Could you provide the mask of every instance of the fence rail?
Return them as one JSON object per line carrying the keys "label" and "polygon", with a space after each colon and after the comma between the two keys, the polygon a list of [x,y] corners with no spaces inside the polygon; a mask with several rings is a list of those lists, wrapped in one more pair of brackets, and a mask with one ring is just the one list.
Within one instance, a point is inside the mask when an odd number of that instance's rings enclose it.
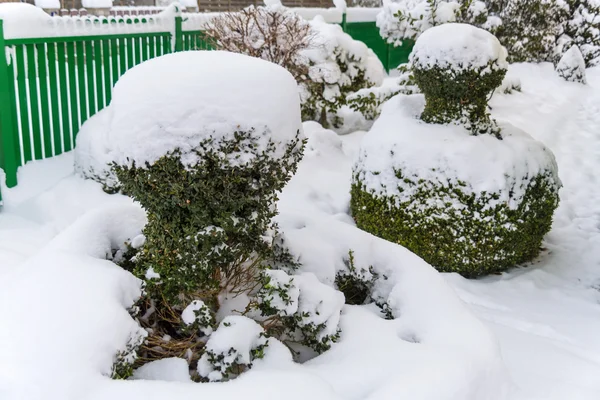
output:
{"label": "fence rail", "polygon": [[[204,38],[202,30],[193,28],[196,24],[191,16],[185,23],[180,14],[173,17],[173,29],[169,24],[153,25],[152,32],[115,33],[96,35],[64,36],[37,38],[4,38],[3,23],[0,19],[0,50],[5,57],[0,56],[0,166],[4,171],[8,188],[17,185],[17,169],[28,162],[53,157],[73,149],[78,131],[85,121],[110,103],[113,87],[121,75],[131,68],[149,59],[176,51],[209,49],[209,44]],[[375,51],[386,67],[390,69],[391,47],[384,42],[374,24],[366,22],[346,23],[344,18],[342,25],[350,35],[364,42]],[[146,19],[120,21],[125,26],[147,23]],[[199,21],[203,15],[197,15]]]}

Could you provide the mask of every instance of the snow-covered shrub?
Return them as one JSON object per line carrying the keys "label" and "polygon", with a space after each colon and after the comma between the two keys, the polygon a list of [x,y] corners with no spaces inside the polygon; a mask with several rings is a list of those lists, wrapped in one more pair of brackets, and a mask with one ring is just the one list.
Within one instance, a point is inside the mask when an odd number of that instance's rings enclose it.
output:
{"label": "snow-covered shrub", "polygon": [[301,55],[302,51],[313,46],[314,33],[307,21],[297,14],[279,5],[270,5],[272,6],[260,7],[250,6],[240,11],[223,13],[210,20],[203,31],[206,36],[213,44],[215,48],[260,58],[280,65],[288,70],[299,83],[307,79],[308,67],[306,61]]}
{"label": "snow-covered shrub", "polygon": [[335,282],[337,287],[344,295],[346,304],[361,305],[370,299],[374,284],[378,277],[372,266],[367,269],[362,268],[358,269],[355,265],[354,253],[350,250],[347,259],[343,260],[348,270],[341,270],[336,273]]}
{"label": "snow-covered shrub", "polygon": [[538,255],[543,237],[551,227],[553,213],[558,203],[559,180],[554,156],[547,148],[520,130],[505,123],[495,123],[487,114],[485,96],[501,83],[506,68],[505,51],[491,34],[469,25],[447,24],[427,30],[417,41],[413,58],[415,78],[424,95],[398,95],[386,103],[380,116],[362,142],[358,158],[354,166],[351,193],[351,210],[358,227],[385,239],[405,246],[441,271],[455,272],[471,277],[497,272],[530,260]]}
{"label": "snow-covered shrub", "polygon": [[496,134],[497,130],[494,121],[490,119],[487,109],[488,97],[503,81],[508,65],[506,61],[506,51],[494,36],[482,29],[464,24],[445,24],[422,34],[411,54],[412,70],[415,82],[425,95],[426,105],[421,117],[424,122],[441,124],[458,122],[466,126],[473,134],[488,133]]}
{"label": "snow-covered shrub", "polygon": [[[165,112],[150,119],[157,125],[146,124],[120,136],[115,145],[122,157],[115,157],[116,171],[125,193],[136,199],[148,211],[148,223],[144,230],[147,241],[137,257],[137,274],[144,277],[150,267],[161,278],[148,280],[147,290],[151,295],[158,294],[172,305],[187,306],[197,293],[218,291],[224,277],[229,276],[253,258],[267,258],[271,253],[270,245],[263,237],[271,227],[276,194],[288,180],[301,156],[300,125],[296,85],[290,74],[278,66],[253,58],[221,52],[194,52],[163,57],[146,62],[122,77],[115,88],[115,96],[111,106],[117,110],[123,101],[144,101],[139,92],[150,95],[152,89],[181,86],[181,81],[174,77],[167,83],[163,77],[149,84],[150,79],[144,75],[143,90],[133,90],[142,72],[153,74],[165,64],[197,68],[196,76],[208,76],[195,84],[187,82],[183,93],[172,88],[159,90],[186,100],[176,100],[177,106],[184,108],[176,113]],[[207,80],[221,83],[223,87],[205,88]],[[210,63],[217,64],[221,70],[217,72]]]}
{"label": "snow-covered shrub", "polygon": [[106,107],[91,117],[83,124],[78,133],[76,140],[76,145],[74,151],[74,160],[75,172],[83,178],[93,180],[102,184],[104,190],[108,193],[117,193],[120,189],[120,185],[116,176],[111,168],[112,159],[110,155],[111,147],[107,137],[108,133],[108,127],[112,116],[110,107]]}
{"label": "snow-covered shrub", "polygon": [[114,379],[126,379],[132,376],[134,368],[134,364],[138,356],[138,352],[147,336],[147,332],[141,328],[131,335],[126,345],[125,349],[117,353],[112,367],[111,376]]}
{"label": "snow-covered shrub", "polygon": [[215,324],[215,318],[210,307],[201,300],[193,300],[183,311],[181,314],[181,318],[186,327],[189,331],[196,332],[200,331],[203,335],[209,335],[213,332],[213,328]]}
{"label": "snow-covered shrub", "polygon": [[303,120],[314,120],[319,122],[325,127],[338,126],[342,123],[336,115],[337,111],[346,104],[348,95],[362,89],[380,85],[385,75],[385,70],[381,62],[374,52],[363,43],[354,39],[343,31],[340,25],[326,23],[322,17],[318,16],[309,23],[316,33],[314,47],[303,52],[309,63],[308,80],[302,84],[301,92]]}
{"label": "snow-covered shrub", "polygon": [[395,77],[386,78],[381,85],[363,89],[349,95],[346,98],[348,106],[353,110],[361,113],[365,119],[371,121],[377,118],[380,114],[382,105],[391,98],[400,93],[405,94],[419,93],[419,89],[415,84],[413,76],[407,64],[403,64],[398,67],[400,75]]}
{"label": "snow-covered shrub", "polygon": [[489,15],[486,3],[476,0],[457,1],[439,0],[414,0],[398,1],[384,0],[383,7],[376,20],[381,36],[390,43],[399,46],[407,39],[415,40],[424,32],[431,27],[447,23],[457,22],[470,24],[482,27],[493,32],[501,22],[497,17]]}
{"label": "snow-covered shrub", "polygon": [[565,33],[568,38],[568,43],[578,46],[584,58],[586,67],[595,66],[600,64],[600,1],[596,0],[567,0],[570,10],[570,16],[565,26]]}
{"label": "snow-covered shrub", "polygon": [[267,333],[308,347],[319,353],[328,350],[339,338],[339,323],[341,310],[344,304],[344,294],[318,281],[315,275],[311,273],[290,276],[282,270],[266,270],[263,275],[263,286],[257,294],[257,309],[261,311],[261,316],[270,317]]}
{"label": "snow-covered shrub", "polygon": [[585,84],[586,82],[585,60],[581,52],[575,44],[562,57],[556,67],[556,70],[559,76],[568,81],[581,83]]}
{"label": "snow-covered shrub", "polygon": [[146,283],[146,291],[140,321],[151,333],[143,349],[144,360],[184,356],[191,364],[202,355],[203,343],[197,339],[211,333],[221,301],[220,293],[249,293],[258,283],[260,270],[286,258],[287,253],[273,244],[277,231],[271,220],[276,214],[277,194],[293,174],[302,155],[303,141],[297,85],[291,74],[278,65],[255,58],[222,51],[199,51],[172,54],[147,61],[128,71],[117,83],[110,107],[112,115],[106,136],[111,145],[110,156],[123,191],[138,201],[147,212],[148,222],[143,231],[145,242],[135,256],[134,274]]}
{"label": "snow-covered shrub", "polygon": [[243,316],[228,316],[222,321],[217,329],[210,337],[206,344],[205,351],[198,363],[198,372],[200,376],[211,381],[221,381],[238,375],[251,367],[253,360],[263,358],[265,350],[268,345],[268,340],[262,327],[253,320]]}
{"label": "snow-covered shrub", "polygon": [[520,92],[522,88],[521,81],[518,76],[510,73],[510,70],[505,76],[498,90],[501,93],[510,94],[516,91]]}
{"label": "snow-covered shrub", "polygon": [[529,62],[552,61],[555,47],[564,30],[564,25],[568,17],[568,5],[562,0],[489,0],[488,9],[502,20],[502,24],[498,26],[494,33],[503,45],[507,48],[510,62]]}

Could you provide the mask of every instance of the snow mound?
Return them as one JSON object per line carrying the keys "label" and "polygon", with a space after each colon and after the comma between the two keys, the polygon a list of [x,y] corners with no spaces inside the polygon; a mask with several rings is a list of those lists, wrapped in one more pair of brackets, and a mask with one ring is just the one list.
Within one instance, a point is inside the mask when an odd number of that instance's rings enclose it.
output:
{"label": "snow mound", "polygon": [[562,57],[557,65],[556,70],[559,76],[568,81],[581,83],[585,84],[586,82],[585,61],[581,52],[578,46],[573,45]]}
{"label": "snow mound", "polygon": [[28,31],[32,30],[32,27],[42,27],[49,26],[52,18],[41,9],[31,4],[25,3],[2,3],[0,6],[0,18],[3,22],[3,33],[5,38],[28,37]]}
{"label": "snow mound", "polygon": [[466,190],[470,193],[498,193],[498,198],[489,202],[489,208],[504,203],[514,210],[520,205],[528,185],[520,184],[549,170],[552,174],[554,182],[559,182],[555,157],[545,146],[514,126],[500,122],[502,141],[491,135],[473,135],[461,125],[426,124],[418,118],[426,104],[422,94],[411,95],[398,95],[386,103],[381,115],[361,143],[361,149],[355,169],[362,172],[361,180],[368,190],[384,196],[394,196],[400,203],[414,197],[417,186],[410,185],[396,176],[395,170],[401,170],[404,177],[418,177],[423,180],[437,182],[445,186],[467,184],[460,190]]}
{"label": "snow mound", "polygon": [[57,9],[61,8],[59,0],[35,0],[35,6],[40,8],[49,9]]}
{"label": "snow mound", "polygon": [[[198,162],[198,158],[190,153],[203,140],[211,137],[217,141],[233,137],[234,132],[255,130],[259,147],[266,148],[270,140],[276,144],[289,142],[301,129],[300,109],[297,85],[291,74],[282,67],[266,61],[243,55],[219,51],[189,51],[162,56],[145,62],[126,72],[117,83],[114,88],[109,125],[107,129],[107,141],[112,147],[110,158],[120,165],[130,165],[134,163],[139,166],[154,162],[166,154],[178,150],[182,153],[182,162],[189,167]],[[276,156],[282,156],[285,148],[281,145]]]}
{"label": "snow mound", "polygon": [[461,71],[490,66],[493,70],[508,69],[507,52],[494,35],[482,29],[467,24],[451,23],[437,26],[426,30],[417,40],[411,55],[411,60],[415,68],[428,69],[438,66],[443,69],[449,68],[455,71]]}
{"label": "snow mound", "polygon": [[248,317],[232,315],[225,318],[214,333],[210,337],[206,345],[206,352],[203,354],[198,363],[198,371],[201,376],[206,377],[212,381],[217,381],[225,378],[229,368],[235,364],[251,366],[254,358],[253,354],[253,350],[267,345],[267,339],[262,328],[258,323]]}
{"label": "snow mound", "polygon": [[85,8],[111,8],[113,4],[113,0],[82,0],[82,6]]}
{"label": "snow mound", "polygon": [[133,379],[150,380],[154,380],[170,382],[191,382],[189,371],[189,367],[187,361],[181,358],[172,357],[174,358],[167,358],[150,362],[135,370],[133,375]]}

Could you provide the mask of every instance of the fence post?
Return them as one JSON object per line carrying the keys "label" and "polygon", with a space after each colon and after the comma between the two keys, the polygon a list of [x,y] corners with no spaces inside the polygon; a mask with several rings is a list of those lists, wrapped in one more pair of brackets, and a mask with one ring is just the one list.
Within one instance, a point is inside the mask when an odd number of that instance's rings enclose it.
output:
{"label": "fence post", "polygon": [[175,52],[178,52],[183,51],[183,39],[182,22],[182,18],[180,14],[175,17]]}
{"label": "fence post", "polygon": [[16,156],[15,133],[12,109],[12,104],[13,98],[10,94],[10,85],[14,83],[9,81],[8,66],[6,56],[6,49],[3,30],[3,21],[0,19],[0,167],[2,167],[6,176],[6,185],[13,188],[17,183],[17,170],[18,166]]}
{"label": "fence post", "polygon": [[344,12],[342,16],[342,21],[341,25],[344,32],[347,33],[347,15],[345,11]]}

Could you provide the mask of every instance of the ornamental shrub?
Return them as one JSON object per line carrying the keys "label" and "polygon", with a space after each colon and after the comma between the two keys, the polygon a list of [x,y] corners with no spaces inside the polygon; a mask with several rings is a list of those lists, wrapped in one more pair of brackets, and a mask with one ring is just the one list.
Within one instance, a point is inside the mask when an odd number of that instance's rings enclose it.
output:
{"label": "ornamental shrub", "polygon": [[473,48],[465,50],[448,42],[448,48],[442,48],[438,45],[430,46],[432,39],[435,35],[424,33],[420,42],[422,46],[416,46],[411,56],[412,70],[415,82],[425,96],[426,104],[421,117],[424,122],[443,124],[458,121],[474,134],[488,133],[499,134],[494,122],[490,119],[486,104],[491,93],[501,84],[506,74],[506,52],[492,35],[480,29],[461,24],[449,24],[437,28],[434,32],[455,32],[461,36],[448,40]]}
{"label": "ornamental shrub", "polygon": [[[148,221],[143,230],[143,238],[137,237],[113,258],[144,282],[145,290],[139,305],[138,321],[148,334],[142,344],[116,356],[115,376],[125,377],[133,368],[158,359],[177,357],[187,360],[192,378],[199,381],[231,379],[251,367],[253,360],[268,352],[268,336],[275,336],[323,352],[337,337],[343,295],[313,278],[292,275],[294,280],[310,283],[298,286],[297,306],[286,315],[273,315],[260,308],[260,294],[267,290],[264,275],[284,269],[291,275],[298,266],[295,258],[287,251],[274,223],[277,195],[295,172],[304,147],[297,82],[289,72],[274,63],[230,52],[210,51],[177,53],[153,59],[130,70],[117,83],[110,107],[112,115],[106,136],[111,145],[112,166],[124,193],[136,200],[147,212]],[[182,70],[177,74],[164,74],[177,68]],[[334,301],[320,298],[324,292]]]}
{"label": "ornamental shrub", "polygon": [[553,213],[558,204],[559,181],[554,156],[547,148],[516,128],[493,121],[487,110],[487,97],[502,82],[506,69],[506,52],[493,35],[473,26],[458,24],[447,24],[427,30],[417,41],[412,57],[414,78],[423,94],[399,95],[386,102],[380,116],[362,142],[358,158],[354,166],[351,190],[351,211],[358,227],[380,237],[404,246],[443,272],[456,272],[470,278],[498,272],[533,259],[539,254],[543,237],[550,230]]}

